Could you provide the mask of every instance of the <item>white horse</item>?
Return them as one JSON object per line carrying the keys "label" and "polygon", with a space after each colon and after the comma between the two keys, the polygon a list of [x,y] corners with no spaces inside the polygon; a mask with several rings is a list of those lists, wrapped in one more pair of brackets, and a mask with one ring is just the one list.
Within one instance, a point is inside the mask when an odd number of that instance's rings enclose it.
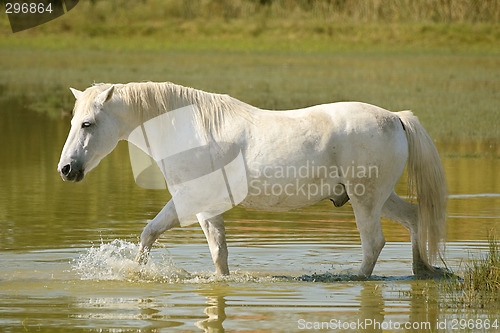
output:
{"label": "white horse", "polygon": [[[442,274],[441,270],[430,265],[440,254],[440,242],[444,239],[446,212],[446,185],[443,169],[435,145],[411,111],[391,112],[375,106],[356,102],[345,102],[321,105],[291,111],[271,111],[258,109],[226,95],[213,94],[169,83],[98,84],[82,92],[71,88],[76,100],[70,131],[61,155],[58,170],[64,180],[78,182],[115,148],[119,140],[127,140],[133,130],[159,115],[193,105],[203,135],[216,143],[229,142],[239,147],[247,168],[248,195],[239,203],[243,206],[263,210],[284,211],[310,205],[329,198],[337,207],[351,201],[361,239],[363,258],[358,274],[362,278],[370,277],[385,241],[381,226],[381,216],[398,222],[408,229],[411,236],[414,274],[425,277]],[[223,216],[219,215],[198,220],[206,236],[217,274],[229,274]],[[181,224],[172,199],[142,231],[138,261],[145,259],[155,240],[164,232]],[[417,197],[418,204],[405,201],[393,191],[407,164],[410,192]]]}

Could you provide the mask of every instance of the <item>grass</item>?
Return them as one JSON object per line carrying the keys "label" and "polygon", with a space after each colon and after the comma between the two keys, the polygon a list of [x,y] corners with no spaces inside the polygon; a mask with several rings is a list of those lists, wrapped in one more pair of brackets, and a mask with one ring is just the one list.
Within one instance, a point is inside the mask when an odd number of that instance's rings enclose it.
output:
{"label": "grass", "polygon": [[469,260],[465,265],[462,276],[445,282],[444,287],[445,291],[449,294],[452,302],[446,304],[455,304],[467,307],[482,308],[496,306],[500,306],[500,244],[494,237],[490,237],[489,242],[489,248],[488,255],[483,258]]}
{"label": "grass", "polygon": [[[96,0],[81,2],[72,10],[60,18],[38,27],[16,34],[16,38],[53,35],[66,36],[57,45],[66,44],[71,37],[92,38],[104,38],[111,42],[110,46],[117,46],[112,40],[117,39],[121,48],[134,48],[138,46],[133,41],[129,47],[119,39],[141,38],[141,47],[158,49],[171,48],[219,49],[284,50],[302,50],[306,47],[315,50],[326,50],[378,48],[394,47],[405,48],[423,47],[451,49],[462,48],[468,50],[476,48],[500,50],[497,43],[500,39],[500,3],[495,0],[456,0],[452,2],[448,0],[387,0],[382,2],[378,0],[195,0],[188,1],[173,0]],[[9,37],[9,25],[6,15],[0,19],[0,30],[4,36]],[[39,44],[46,46],[43,37]]]}

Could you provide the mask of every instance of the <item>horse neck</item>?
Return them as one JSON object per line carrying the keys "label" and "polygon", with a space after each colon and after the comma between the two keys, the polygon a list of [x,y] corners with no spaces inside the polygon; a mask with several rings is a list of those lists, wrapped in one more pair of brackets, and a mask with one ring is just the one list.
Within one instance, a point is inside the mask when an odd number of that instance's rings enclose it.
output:
{"label": "horse neck", "polygon": [[120,106],[122,107],[117,107],[113,109],[113,114],[117,120],[116,123],[120,130],[120,139],[127,140],[131,132],[136,128],[140,126],[144,123],[143,117],[140,113],[134,112],[133,108],[125,106]]}

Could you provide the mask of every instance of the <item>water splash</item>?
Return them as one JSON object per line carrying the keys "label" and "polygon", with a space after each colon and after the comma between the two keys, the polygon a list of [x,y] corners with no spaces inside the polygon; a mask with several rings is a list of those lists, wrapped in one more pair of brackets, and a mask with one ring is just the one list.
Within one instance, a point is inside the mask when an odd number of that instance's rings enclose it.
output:
{"label": "water splash", "polygon": [[87,250],[72,262],[72,269],[80,276],[82,280],[110,280],[138,282],[180,283],[197,284],[226,283],[230,282],[243,283],[254,283],[271,282],[279,280],[266,274],[249,272],[234,271],[228,276],[223,276],[217,275],[211,272],[198,272],[190,273],[181,268],[175,266],[171,258],[165,255],[157,254],[151,255],[146,264],[139,264],[134,260],[140,245],[115,238],[111,243],[104,243],[102,240],[99,245],[95,245]]}
{"label": "water splash", "polygon": [[151,257],[146,264],[139,264],[134,259],[140,247],[136,244],[119,239],[115,239],[110,243],[101,242],[98,246],[93,246],[73,261],[73,270],[84,280],[116,280],[146,282],[178,282],[190,278],[190,274],[182,269],[175,266],[170,258],[163,257],[159,258]]}

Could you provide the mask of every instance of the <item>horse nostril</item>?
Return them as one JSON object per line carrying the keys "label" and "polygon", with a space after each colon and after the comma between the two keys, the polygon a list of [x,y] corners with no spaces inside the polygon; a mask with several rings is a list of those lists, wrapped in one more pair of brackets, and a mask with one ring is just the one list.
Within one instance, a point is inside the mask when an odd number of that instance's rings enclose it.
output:
{"label": "horse nostril", "polygon": [[61,171],[64,176],[68,176],[71,170],[71,168],[70,164],[68,164],[64,166],[61,170]]}

